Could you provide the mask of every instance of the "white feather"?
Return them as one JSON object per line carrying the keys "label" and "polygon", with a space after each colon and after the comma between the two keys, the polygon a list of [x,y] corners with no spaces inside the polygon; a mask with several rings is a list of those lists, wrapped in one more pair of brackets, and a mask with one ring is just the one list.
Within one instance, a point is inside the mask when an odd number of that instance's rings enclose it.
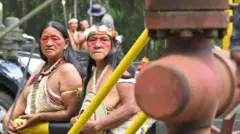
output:
{"label": "white feather", "polygon": [[121,43],[123,39],[123,36],[122,35],[118,35],[116,38],[116,40],[119,42],[117,43]]}

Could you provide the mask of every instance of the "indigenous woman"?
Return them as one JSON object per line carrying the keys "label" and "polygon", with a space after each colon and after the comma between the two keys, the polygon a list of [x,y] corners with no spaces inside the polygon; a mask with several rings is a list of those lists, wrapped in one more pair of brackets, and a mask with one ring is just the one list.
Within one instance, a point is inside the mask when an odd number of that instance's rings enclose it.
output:
{"label": "indigenous woman", "polygon": [[[122,76],[110,92],[105,98],[103,102],[97,109],[92,117],[85,125],[82,131],[85,134],[106,133],[113,134],[117,134],[124,133],[125,131],[130,125],[135,118],[139,111],[139,110],[135,102],[134,96],[135,70],[133,66],[130,66],[126,72]],[[92,100],[95,95],[106,81],[123,58],[124,55],[121,50],[119,45],[121,41],[116,31],[103,25],[101,26],[93,26],[85,32],[86,36],[89,55],[89,60],[86,79],[84,86],[83,94],[84,100],[83,105],[80,111],[80,115],[82,113]],[[78,117],[74,117],[71,121],[73,125]]]}
{"label": "indigenous woman", "polygon": [[19,97],[12,118],[9,117],[12,110],[12,106],[9,110],[3,120],[3,125],[6,126],[8,119],[13,120],[17,117],[23,120],[15,125],[12,120],[7,133],[11,134],[17,133],[17,131],[25,128],[36,123],[43,121],[67,121],[78,112],[81,103],[79,98],[76,93],[76,89],[82,87],[82,81],[81,76],[85,75],[81,71],[81,67],[73,55],[71,46],[69,43],[69,38],[67,30],[63,25],[59,23],[54,21],[50,21],[43,27],[40,33],[40,56],[45,62],[40,65],[35,71],[32,75],[27,82],[25,87],[23,91]]}

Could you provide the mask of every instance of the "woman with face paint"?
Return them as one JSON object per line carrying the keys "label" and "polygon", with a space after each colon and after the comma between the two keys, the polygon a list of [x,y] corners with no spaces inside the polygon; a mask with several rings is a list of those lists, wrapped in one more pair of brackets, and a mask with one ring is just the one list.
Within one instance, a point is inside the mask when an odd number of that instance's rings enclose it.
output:
{"label": "woman with face paint", "polygon": [[[35,71],[27,82],[25,87],[18,99],[15,110],[11,119],[19,118],[25,120],[15,125],[12,121],[10,124],[8,134],[17,133],[17,130],[20,130],[41,121],[68,121],[72,116],[76,115],[78,111],[81,104],[79,98],[76,93],[76,89],[81,88],[82,86],[82,81],[81,76],[84,76],[81,66],[72,53],[72,49],[69,43],[69,37],[66,29],[63,25],[59,23],[54,21],[49,21],[43,28],[40,33],[40,56],[45,62],[40,65]],[[12,108],[10,108],[3,120],[3,124],[6,125],[10,115]]]}
{"label": "woman with face paint", "polygon": [[[91,134],[100,133],[117,134],[124,133],[131,123],[136,116],[139,111],[138,107],[136,105],[133,93],[135,80],[134,77],[135,69],[132,65],[128,69],[119,80],[116,85],[112,88],[110,92],[106,97],[101,105],[97,109],[94,114],[84,127],[82,131],[83,134]],[[87,44],[89,52],[89,60],[87,72],[86,80],[84,84],[83,95],[84,100],[80,113],[81,114],[89,104],[95,95],[100,89],[117,66],[120,62],[123,59],[124,55],[121,50],[119,44],[121,41],[116,31],[103,25],[101,26],[93,26],[85,32],[87,39]],[[75,123],[78,117],[71,118],[71,124]]]}

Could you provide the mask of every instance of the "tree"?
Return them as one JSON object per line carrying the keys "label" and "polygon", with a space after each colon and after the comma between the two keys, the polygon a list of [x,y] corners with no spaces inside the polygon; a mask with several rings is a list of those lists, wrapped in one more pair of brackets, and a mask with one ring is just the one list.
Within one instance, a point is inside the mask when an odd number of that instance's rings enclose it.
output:
{"label": "tree", "polygon": [[[104,6],[107,10],[109,14],[113,16],[115,22],[115,26],[119,34],[123,35],[124,39],[122,44],[122,48],[125,53],[128,51],[139,36],[144,30],[144,0],[92,0],[93,3],[99,3]],[[39,39],[39,33],[41,28],[43,24],[50,20],[55,20],[60,22],[64,24],[63,7],[62,9],[61,0],[58,0],[57,2],[46,8],[31,19],[24,23],[21,27],[25,33],[32,35],[37,39]],[[23,0],[7,0],[2,0],[4,7],[4,16],[13,16],[21,18],[46,0],[33,0],[29,1]],[[143,56],[147,56],[151,60],[158,58],[164,46],[164,41],[153,41],[148,44],[140,54],[137,59],[140,60]],[[89,17],[87,11],[90,6],[90,2],[87,0],[78,0],[77,4],[78,10],[77,8],[78,19],[81,20],[85,19],[89,21]],[[67,14],[69,18],[73,17],[74,5],[74,0],[67,0],[66,3]]]}

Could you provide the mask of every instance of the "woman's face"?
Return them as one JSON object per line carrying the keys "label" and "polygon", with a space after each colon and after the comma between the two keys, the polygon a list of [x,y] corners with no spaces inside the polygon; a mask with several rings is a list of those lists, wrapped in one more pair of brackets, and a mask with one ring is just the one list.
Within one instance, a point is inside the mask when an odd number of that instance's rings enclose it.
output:
{"label": "woman's face", "polygon": [[91,35],[88,39],[87,44],[89,53],[92,59],[94,59],[96,62],[104,60],[106,56],[107,56],[111,49],[111,41],[108,35],[96,34],[95,35]]}
{"label": "woman's face", "polygon": [[66,39],[65,41],[61,33],[56,29],[52,27],[47,27],[42,33],[42,35],[40,39],[41,48],[42,52],[47,58],[48,59],[56,60],[60,58],[65,48],[66,50],[68,43],[68,42]]}

